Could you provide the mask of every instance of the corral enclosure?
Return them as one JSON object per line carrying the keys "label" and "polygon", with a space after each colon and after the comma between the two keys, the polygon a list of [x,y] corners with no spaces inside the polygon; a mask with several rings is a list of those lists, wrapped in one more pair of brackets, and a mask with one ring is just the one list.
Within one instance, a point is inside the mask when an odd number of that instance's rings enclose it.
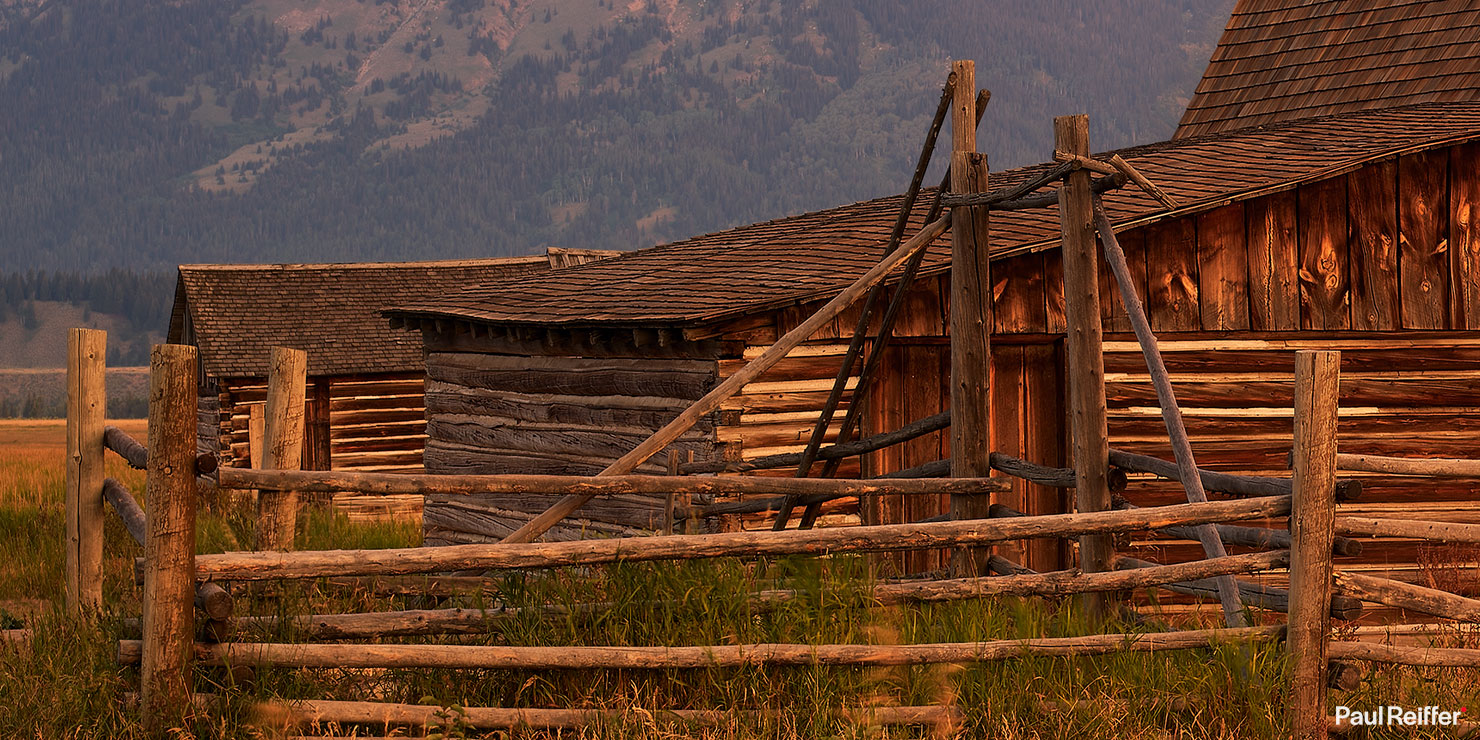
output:
{"label": "corral enclosure", "polygon": [[[1104,195],[1162,346],[1202,468],[1263,475],[1287,475],[1294,348],[1343,349],[1341,445],[1347,451],[1461,456],[1475,452],[1469,413],[1480,401],[1480,347],[1468,331],[1480,323],[1480,234],[1476,234],[1480,106],[1455,104],[1356,113],[1142,147],[1118,152],[1180,202],[1172,211],[1132,189]],[[420,329],[428,350],[428,472],[595,474],[806,317],[839,285],[871,263],[901,202],[895,197],[699,237],[560,274],[395,310],[396,320]],[[992,449],[1043,465],[1068,466],[1063,297],[1056,209],[992,215]],[[672,446],[682,461],[741,461],[803,448],[856,324],[856,311],[844,314]],[[864,434],[888,431],[949,407],[949,263],[944,240],[931,250],[897,323],[884,370],[868,391]],[[1166,458],[1171,455],[1144,362],[1107,271],[1101,268],[1106,382],[1112,448]],[[470,542],[502,537],[552,502],[536,498],[434,499],[429,500],[425,525],[428,542]],[[1408,484],[1373,475],[1352,512],[1402,512],[1461,520],[1472,518],[1470,483],[1453,481],[1417,494]],[[942,431],[844,463],[838,476],[879,476],[948,457],[948,432]],[[657,497],[647,501],[591,502],[561,536],[653,528],[664,512]],[[916,522],[945,512],[946,502],[918,498],[831,504],[832,521]],[[1069,491],[1015,480],[1013,492],[993,499],[1033,515],[1069,511]],[[1389,541],[1363,556],[1373,569],[1413,572],[1413,545]],[[1174,561],[1194,556],[1195,543],[1143,539],[1125,552]],[[1145,480],[1127,494],[1139,505],[1167,503],[1184,495],[1176,482]],[[1056,543],[1028,544],[1027,564],[1048,571],[1066,562]],[[1049,165],[992,174],[993,188],[1026,181]],[[710,521],[711,529],[765,524],[761,514],[744,521]],[[664,472],[666,461],[658,455],[643,471]]]}

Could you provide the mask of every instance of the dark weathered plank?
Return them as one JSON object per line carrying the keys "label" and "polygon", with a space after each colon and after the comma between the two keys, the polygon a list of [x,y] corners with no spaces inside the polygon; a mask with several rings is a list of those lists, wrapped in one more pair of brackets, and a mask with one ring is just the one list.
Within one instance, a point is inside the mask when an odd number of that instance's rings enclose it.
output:
{"label": "dark weathered plank", "polygon": [[1450,148],[1450,172],[1449,223],[1452,288],[1452,327],[1458,329],[1480,329],[1480,143],[1469,143]]}
{"label": "dark weathered plank", "polygon": [[428,378],[453,384],[527,393],[552,393],[578,395],[613,395],[656,396],[697,399],[714,387],[717,377],[715,362],[701,360],[551,357],[524,357],[459,353],[431,353],[427,360]]}
{"label": "dark weathered plank", "polygon": [[995,262],[992,269],[995,333],[1002,334],[1027,333],[1042,333],[1047,331],[1047,312],[1044,285],[1044,254],[1032,253]]}
{"label": "dark weathered plank", "polygon": [[1398,328],[1399,296],[1396,193],[1397,187],[1397,164],[1389,160],[1361,168],[1348,176],[1348,194],[1351,258],[1351,300],[1352,328],[1360,330],[1392,330]]}
{"label": "dark weathered plank", "polygon": [[1301,327],[1308,329],[1347,329],[1351,326],[1346,191],[1346,177],[1338,177],[1303,186],[1298,191],[1298,228],[1300,248],[1300,293],[1302,306]]}
{"label": "dark weathered plank", "polygon": [[1197,331],[1202,327],[1198,300],[1197,243],[1195,224],[1191,217],[1156,223],[1146,229],[1146,271],[1148,290],[1147,301],[1150,321],[1153,329],[1159,332]]}
{"label": "dark weathered plank", "polygon": [[[432,438],[470,446],[494,449],[509,449],[616,458],[624,454],[651,435],[651,430],[613,427],[605,430],[575,429],[559,425],[538,425],[532,424],[506,425],[485,417],[437,416],[428,421],[427,433]],[[680,437],[679,448],[707,453],[711,443],[707,436],[691,430]]]}
{"label": "dark weathered plank", "polygon": [[[923,419],[949,409],[949,349],[942,346],[911,345],[903,347],[904,393],[904,415],[907,420]],[[903,444],[903,462],[906,468],[949,458],[950,438],[948,429],[912,439]],[[919,521],[950,512],[949,496],[911,496],[903,498],[904,522]],[[926,572],[945,567],[947,563],[941,551],[916,551],[903,555],[908,572]],[[996,382],[991,387],[995,399]],[[940,452],[944,444],[947,453]],[[990,433],[983,430],[984,438]],[[995,409],[992,416],[995,421]]]}
{"label": "dark weathered plank", "polygon": [[1196,219],[1199,291],[1202,329],[1223,331],[1250,329],[1248,290],[1249,255],[1246,242],[1245,211],[1242,203],[1234,203],[1199,215]]}
{"label": "dark weathered plank", "polygon": [[[1119,291],[1112,274],[1104,262],[1103,248],[1099,252],[1099,275],[1102,323],[1105,332],[1131,332],[1132,328]],[[1147,296],[1145,246],[1145,229],[1134,229],[1117,236],[1125,253],[1137,294],[1143,297]]]}
{"label": "dark weathered plank", "polygon": [[[1358,405],[1392,407],[1407,405],[1429,406],[1438,403],[1457,406],[1480,406],[1480,382],[1475,379],[1395,378],[1346,378],[1341,382],[1341,401],[1344,406]],[[1290,407],[1293,391],[1293,380],[1252,380],[1237,378],[1222,381],[1186,380],[1173,377],[1173,384],[1178,398],[1188,407],[1206,406],[1219,408]],[[1106,394],[1112,408],[1131,406],[1156,406],[1156,398],[1149,381],[1112,379],[1106,383]]]}
{"label": "dark weathered plank", "polygon": [[1299,255],[1296,231],[1296,197],[1294,192],[1283,192],[1249,201],[1245,204],[1249,268],[1250,328],[1257,331],[1287,331],[1300,329],[1300,310],[1298,285]]}
{"label": "dark weathered plank", "polygon": [[1061,334],[1066,331],[1067,323],[1065,303],[1062,259],[1057,249],[1044,253],[1043,260],[1047,331],[1052,334]]}
{"label": "dark weathered plank", "polygon": [[[527,422],[565,424],[580,426],[613,426],[657,429],[677,415],[687,403],[679,399],[632,396],[577,396],[540,393],[530,394],[465,387],[433,381],[428,386],[426,415],[433,416],[450,414],[487,416]],[[695,428],[708,431],[714,427],[715,420],[711,418],[700,422]]]}
{"label": "dark weathered plank", "polygon": [[[1026,401],[1024,346],[999,346],[993,351],[992,362],[993,381],[992,386],[992,451],[1026,460],[1026,428],[1030,426]],[[1010,478],[1013,488],[1009,491],[992,494],[992,503],[1004,505],[1016,511],[1026,512],[1026,482],[1018,478]],[[995,548],[995,553],[1018,563],[1024,563],[1023,543],[1005,543]]]}
{"label": "dark weathered plank", "polygon": [[1450,312],[1449,299],[1449,281],[1447,180],[1448,158],[1443,149],[1403,156],[1399,162],[1398,208],[1400,229],[1399,244],[1402,324],[1404,328],[1417,329],[1446,328]]}
{"label": "dark weathered plank", "polygon": [[[1048,345],[1030,345],[1024,347],[1024,384],[1025,416],[1029,419],[1063,419],[1066,413],[1063,389],[1065,361],[1062,342]],[[1062,425],[1034,423],[1025,427],[1024,458],[1040,465],[1060,467],[1068,463],[1068,451]],[[1068,564],[1068,541],[1038,539],[1027,542],[1027,566],[1040,572],[1059,570]],[[1026,512],[1033,515],[1065,513],[1072,509],[1070,492],[1065,489],[1031,484],[1026,487]]]}

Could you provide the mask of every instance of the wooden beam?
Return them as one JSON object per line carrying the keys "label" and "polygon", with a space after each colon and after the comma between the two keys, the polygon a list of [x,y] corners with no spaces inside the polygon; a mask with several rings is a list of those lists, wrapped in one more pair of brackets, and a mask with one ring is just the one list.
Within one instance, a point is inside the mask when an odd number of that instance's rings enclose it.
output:
{"label": "wooden beam", "polygon": [[1181,524],[1229,521],[1282,515],[1288,511],[1289,497],[1274,497],[1167,506],[1131,511],[1114,511],[1001,519],[799,530],[568,541],[564,542],[456,545],[428,548],[294,552],[244,552],[200,555],[196,562],[198,576],[205,579],[246,581],[364,575],[393,575],[449,571],[571,566],[619,562],[799,554],[916,550],[950,546],[988,545],[1009,540],[1137,531]]}
{"label": "wooden beam", "polygon": [[180,727],[191,692],[191,646],[194,638],[192,602],[195,590],[195,554],[196,500],[194,462],[196,456],[197,352],[191,345],[155,345],[151,354],[147,487],[147,536],[144,559],[142,667],[140,679],[142,698],[142,722],[147,735],[162,736],[168,728]]}
{"label": "wooden beam", "polygon": [[[1133,279],[1125,256],[1103,207],[1097,201],[1094,210],[1097,231],[1104,246],[1105,261],[1114,273],[1128,317],[1132,325],[1153,383],[1176,462],[1178,480],[1183,484],[1188,500],[1195,503],[1207,500],[1183,418],[1158,343],[1139,295],[1135,292]],[[1246,623],[1238,588],[1231,577],[1221,577],[1218,583],[1219,596],[1227,625],[1238,626]],[[1198,538],[1207,557],[1214,558],[1227,555],[1223,543],[1215,527],[1198,527]],[[1100,399],[1104,403],[1103,384]]]}
{"label": "wooden beam", "polygon": [[66,453],[65,476],[65,593],[68,610],[75,615],[97,611],[102,608],[103,510],[104,449],[103,442],[107,396],[105,374],[106,332],[92,329],[74,328],[68,334]]}
{"label": "wooden beam", "polygon": [[[644,729],[652,725],[675,725],[713,727],[731,727],[778,716],[776,710],[634,708],[630,710],[583,708],[460,707],[457,717],[458,726],[476,729],[558,730],[610,729],[621,728],[626,721],[640,723]],[[296,700],[287,702],[259,702],[251,706],[260,723],[269,726],[357,725],[426,727],[443,723],[442,708],[436,706],[336,700]],[[961,710],[954,706],[923,706],[846,708],[839,711],[843,720],[862,725],[933,725],[953,728],[961,721]],[[379,739],[356,735],[367,740]]]}
{"label": "wooden beam", "polygon": [[[1284,636],[1284,625],[1266,627],[1003,640],[979,642],[899,645],[787,644],[760,644],[654,647],[426,645],[420,644],[306,644],[228,643],[196,646],[198,659],[206,665],[265,664],[287,667],[350,669],[365,668],[515,669],[532,670],[626,669],[633,670],[752,667],[759,666],[893,666],[985,662],[1036,656],[1055,657],[1102,655],[1110,653],[1197,649],[1230,642],[1279,640]],[[121,663],[137,662],[138,641],[120,641],[118,655]]]}
{"label": "wooden beam", "polygon": [[1445,591],[1383,578],[1348,572],[1334,572],[1333,576],[1334,588],[1349,596],[1406,610],[1467,622],[1480,622],[1480,600],[1463,597]]}
{"label": "wooden beam", "polygon": [[[1249,581],[1237,580],[1241,601],[1250,606],[1285,613],[1289,610],[1290,599],[1288,590]],[[1209,577],[1167,583],[1160,587],[1170,591],[1198,597],[1216,599],[1219,595],[1216,579]],[[1346,621],[1355,620],[1362,615],[1364,608],[1361,599],[1345,596],[1333,596],[1330,611],[1331,618]],[[1117,557],[1117,567],[1130,568],[1168,567],[1149,561],[1126,557]],[[1217,562],[1225,560],[1221,558],[1208,561],[1194,561],[1199,562]],[[1288,554],[1283,552],[1286,556],[1284,562],[1288,565]]]}
{"label": "wooden beam", "polygon": [[[265,409],[265,445],[263,467],[276,470],[298,470],[301,466],[304,435],[307,355],[304,351],[283,347],[274,347],[271,354],[267,398]],[[297,506],[297,493],[293,491],[276,490],[259,494],[258,509],[257,549],[292,550],[296,526]]]}
{"label": "wooden beam", "polygon": [[[1112,508],[1107,477],[1109,449],[1104,377],[1097,252],[1092,223],[1093,218],[1089,171],[1082,169],[1068,174],[1061,189],[1059,213],[1066,311],[1069,387],[1069,421],[1073,463],[1077,472],[1076,509],[1082,512],[1104,511]],[[1054,119],[1055,150],[1086,157],[1090,155],[1088,115],[1061,116]],[[1110,571],[1114,545],[1108,537],[1088,536],[1080,538],[1079,551],[1080,568],[1086,572]],[[1104,612],[1105,600],[1093,597],[1084,601],[1091,611]]]}
{"label": "wooden beam", "polygon": [[1417,539],[1435,542],[1480,544],[1480,525],[1459,523],[1346,516],[1340,516],[1335,521],[1334,529],[1338,534],[1375,537],[1391,537]]}
{"label": "wooden beam", "polygon": [[1390,645],[1367,642],[1351,642],[1340,641],[1330,643],[1328,652],[1332,660],[1357,660],[1402,665],[1435,667],[1480,668],[1480,650],[1472,649]]}
{"label": "wooden beam", "polygon": [[[679,437],[697,422],[777,363],[824,325],[833,320],[868,290],[885,279],[890,272],[935,241],[949,225],[949,216],[928,224],[893,254],[886,257],[806,320],[782,337],[764,353],[695,402],[667,425],[601,472],[603,476],[627,474]],[[573,494],[540,514],[503,540],[512,543],[530,542],[584,505],[591,497]]]}
{"label": "wooden beam", "polygon": [[929,480],[883,479],[804,479],[765,477],[728,477],[636,475],[612,476],[519,475],[439,475],[333,471],[259,470],[230,468],[221,470],[222,487],[315,492],[357,492],[370,495],[404,495],[422,493],[431,495],[504,494],[568,494],[594,497],[639,494],[661,496],[672,492],[735,497],[751,495],[785,493],[859,495],[884,494],[928,494],[939,495],[989,493],[1006,487],[1005,481],[990,478]]}
{"label": "wooden beam", "polygon": [[1337,453],[1335,463],[1338,470],[1444,478],[1480,478],[1480,460],[1452,458],[1409,458],[1347,453]]}
{"label": "wooden beam", "polygon": [[[953,477],[985,477],[991,474],[991,448],[990,334],[992,330],[992,287],[989,256],[990,212],[985,207],[961,207],[953,209],[950,313],[951,362],[949,395],[951,411],[951,473]],[[957,78],[953,112],[953,156],[951,166],[951,193],[964,194],[988,191],[988,158],[976,151],[976,127],[974,62],[960,60],[952,65]],[[949,508],[954,519],[986,518],[992,499],[979,497],[952,496]],[[958,575],[978,575],[985,572],[985,559],[993,553],[983,550],[953,552],[952,570]],[[955,134],[961,128],[970,136]]]}
{"label": "wooden beam", "polygon": [[[1107,592],[1152,587],[1167,583],[1194,580],[1220,574],[1250,573],[1287,566],[1288,553],[1267,552],[1230,556],[1226,558],[1093,574],[1065,571],[1020,574],[989,578],[925,579],[876,584],[872,591],[874,601],[881,606],[923,602],[940,602],[1003,596],[1059,596],[1090,592]],[[310,640],[345,640],[452,634],[483,634],[495,631],[511,620],[526,619],[532,613],[553,618],[564,618],[574,614],[602,615],[610,610],[612,604],[599,602],[545,607],[481,609],[460,608],[298,616],[285,618],[297,635]],[[755,610],[773,610],[807,595],[793,590],[768,590],[751,594],[748,605]],[[276,616],[238,617],[238,626],[274,631],[286,621]]]}
{"label": "wooden beam", "polygon": [[[867,295],[862,305],[852,338],[841,362],[832,387],[799,460],[795,477],[808,477],[858,359],[863,352],[869,335],[874,309],[882,292],[882,286],[875,286]],[[939,132],[951,107],[956,78],[954,70],[948,77],[906,193],[884,251],[886,255],[898,248],[906,229],[937,142]],[[787,527],[796,501],[787,501],[780,507],[772,528],[778,531]],[[804,513],[802,528],[809,528],[816,515],[816,508],[809,507]],[[892,332],[892,320],[878,330],[881,336]],[[854,398],[863,397],[867,389],[861,386],[854,389]],[[898,290],[905,291],[911,286],[902,281]]]}
{"label": "wooden beam", "polygon": [[1175,200],[1152,182],[1118,154],[1113,154],[1109,161],[1113,168],[1123,174],[1133,183],[1168,209],[1175,209],[1180,206]]}
{"label": "wooden beam", "polygon": [[1294,499],[1296,503],[1290,521],[1292,541],[1290,579],[1289,641],[1287,646],[1292,661],[1291,714],[1294,740],[1326,740],[1326,701],[1332,579],[1332,551],[1335,504],[1334,495],[1340,353],[1331,351],[1299,351],[1296,355],[1296,387],[1294,395]]}

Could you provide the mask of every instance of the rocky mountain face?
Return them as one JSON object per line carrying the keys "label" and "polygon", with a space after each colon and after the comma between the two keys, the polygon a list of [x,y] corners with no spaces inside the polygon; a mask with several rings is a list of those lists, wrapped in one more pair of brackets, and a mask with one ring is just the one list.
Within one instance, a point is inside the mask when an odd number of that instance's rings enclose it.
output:
{"label": "rocky mountain face", "polygon": [[997,168],[1044,160],[1050,151],[1051,115],[1087,111],[1097,149],[1167,138],[1226,20],[1232,0],[1007,0],[989,3],[928,0],[8,0],[0,7],[0,271],[51,270],[94,274],[116,267],[166,271],[176,263],[404,259],[517,254],[545,245],[630,249],[716,229],[899,191],[905,186],[950,58],[976,58],[979,83],[994,92],[980,142]]}

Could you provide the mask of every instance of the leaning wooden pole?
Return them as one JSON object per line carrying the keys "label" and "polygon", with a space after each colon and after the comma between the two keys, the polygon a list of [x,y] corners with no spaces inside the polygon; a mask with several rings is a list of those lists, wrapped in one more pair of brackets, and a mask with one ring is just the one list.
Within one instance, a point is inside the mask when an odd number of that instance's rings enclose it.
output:
{"label": "leaning wooden pole", "polygon": [[[1141,348],[1155,389],[1176,462],[1178,476],[1191,503],[1205,502],[1207,498],[1182,416],[1155,336],[1152,331],[1139,295],[1135,291],[1126,259],[1103,208],[1096,202],[1094,209],[1097,229],[1104,247],[1105,258],[1116,278],[1124,304]],[[1218,591],[1227,624],[1233,627],[1245,625],[1246,620],[1237,584],[1232,577],[1218,578]],[[1217,529],[1211,525],[1196,529],[1206,557],[1215,558],[1226,556],[1226,550]]]}
{"label": "leaning wooden pole", "polygon": [[[298,470],[301,466],[304,435],[307,354],[300,350],[274,346],[271,355],[265,415],[263,466],[268,469],[283,470]],[[259,494],[258,511],[257,549],[289,550],[293,547],[296,525],[297,493],[292,491],[264,491]]]}
{"label": "leaning wooden pole", "polygon": [[[990,363],[990,336],[992,316],[989,244],[989,210],[983,207],[959,207],[952,210],[952,258],[949,332],[951,352],[949,399],[951,411],[951,476],[972,478],[991,475]],[[953,154],[951,165],[951,192],[960,194],[984,192],[988,189],[988,165],[985,156],[976,151],[975,69],[973,60],[954,61],[952,72],[957,81],[952,112]],[[954,519],[988,518],[992,500],[986,497],[952,496],[949,509]],[[985,561],[992,553],[988,550],[977,549],[956,552],[951,568],[958,575],[978,575],[985,572]]]}
{"label": "leaning wooden pole", "polygon": [[1332,351],[1301,351],[1296,353],[1294,405],[1294,488],[1290,526],[1292,540],[1290,578],[1289,640],[1287,646],[1292,662],[1292,681],[1290,707],[1294,740],[1326,740],[1326,680],[1330,631],[1330,606],[1333,584],[1332,543],[1334,538],[1337,417],[1340,353]]}
{"label": "leaning wooden pole", "polygon": [[65,591],[68,610],[74,615],[97,610],[102,606],[102,578],[104,503],[103,497],[104,455],[103,437],[106,407],[105,373],[106,331],[75,328],[69,331],[68,340],[66,449],[65,566],[66,578]]}
{"label": "leaning wooden pole", "polygon": [[[853,337],[845,354],[831,390],[798,463],[795,477],[808,477],[854,368],[863,351],[875,306],[882,291],[876,286],[865,297]],[[924,144],[918,157],[916,167],[885,249],[885,255],[897,249],[903,238],[941,129],[951,104],[955,80],[953,71],[944,86]],[[781,505],[773,525],[774,530],[786,529],[797,501],[789,496]],[[908,288],[901,283],[901,289]]]}
{"label": "leaning wooden pole", "polygon": [[155,345],[151,356],[147,478],[147,535],[144,564],[142,667],[141,674],[142,718],[145,731],[152,736],[162,735],[166,729],[179,726],[191,697],[190,664],[194,639],[193,606],[195,591],[195,497],[196,419],[196,349],[188,345]]}
{"label": "leaning wooden pole", "polygon": [[[895,252],[887,256],[813,315],[782,337],[761,355],[724,381],[631,451],[607,467],[599,475],[610,476],[627,474],[672,442],[748,384],[782,360],[787,354],[840,314],[867,291],[884,280],[890,272],[935,241],[950,226],[948,216],[927,225]],[[586,495],[571,495],[562,499],[503,540],[512,543],[531,542],[592,499]]]}
{"label": "leaning wooden pole", "polygon": [[[1112,508],[1107,476],[1109,452],[1097,257],[1092,221],[1092,196],[1089,170],[1080,169],[1068,174],[1061,189],[1059,210],[1067,334],[1071,447],[1077,476],[1075,501],[1078,511],[1102,511]],[[1090,156],[1088,115],[1074,115],[1054,118],[1055,150],[1073,155]],[[1110,571],[1114,545],[1108,537],[1086,536],[1079,539],[1079,567],[1086,572]],[[1104,611],[1104,599],[1090,596],[1085,603],[1093,611]]]}

